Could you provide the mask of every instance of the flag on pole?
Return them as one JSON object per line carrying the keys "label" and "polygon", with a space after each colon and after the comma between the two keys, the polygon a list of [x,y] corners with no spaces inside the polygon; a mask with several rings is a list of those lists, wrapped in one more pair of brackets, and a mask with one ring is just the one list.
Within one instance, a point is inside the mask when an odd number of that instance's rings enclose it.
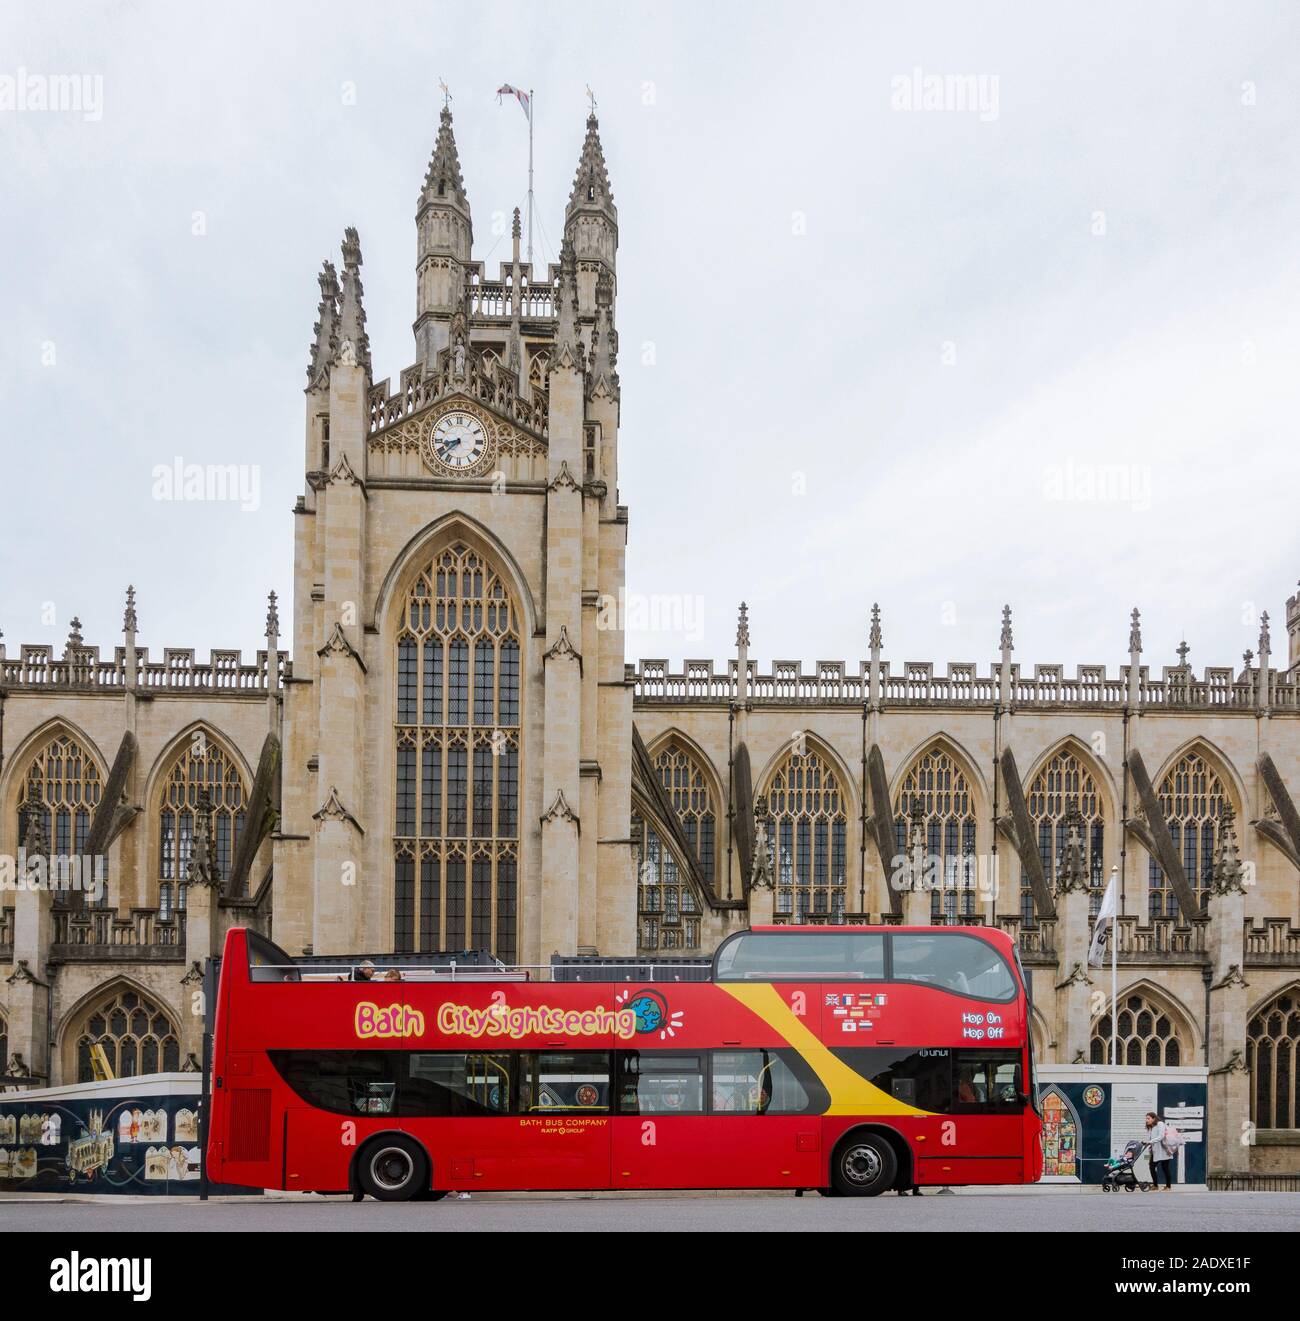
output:
{"label": "flag on pole", "polygon": [[1089,953],[1088,962],[1090,966],[1101,966],[1104,959],[1107,939],[1117,911],[1117,897],[1116,876],[1112,874],[1099,908]]}
{"label": "flag on pole", "polygon": [[503,84],[498,90],[497,94],[499,103],[502,95],[512,95],[517,99],[527,118],[531,124],[531,102],[529,94],[508,84]]}

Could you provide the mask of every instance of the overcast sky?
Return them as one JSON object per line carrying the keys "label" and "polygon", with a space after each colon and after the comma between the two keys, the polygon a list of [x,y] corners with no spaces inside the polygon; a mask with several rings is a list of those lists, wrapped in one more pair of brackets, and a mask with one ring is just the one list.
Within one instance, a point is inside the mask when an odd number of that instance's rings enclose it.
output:
{"label": "overcast sky", "polygon": [[[436,132],[440,76],[448,82],[480,259],[526,188],[526,123],[493,95],[503,80],[535,89],[539,262],[555,255],[592,85],[620,220],[621,500],[630,507],[630,599],[669,599],[662,626],[628,633],[628,658],[731,656],[737,602],[748,600],[755,656],[859,661],[872,600],[882,603],[887,658],[988,661],[996,655],[1001,604],[1011,602],[1020,663],[1123,661],[1131,606],[1142,607],[1147,664],[1169,665],[1184,631],[1193,665],[1239,664],[1268,608],[1276,659],[1286,655],[1285,600],[1300,576],[1300,259],[1300,10],[1289,4],[612,4],[270,4],[7,4],[0,16],[0,76],[82,74],[103,79],[99,113],[1,108],[0,436],[5,489],[0,618],[7,644],[64,641],[72,614],[107,654],[119,640],[124,586],[135,583],[145,646],[259,646],[268,589],[292,592],[292,503],[302,489],[302,384],[318,295],[315,274],[349,224],[359,228],[375,375],[394,378],[413,360],[414,205]],[[175,460],[256,466],[258,507],[154,499],[154,467]]]}

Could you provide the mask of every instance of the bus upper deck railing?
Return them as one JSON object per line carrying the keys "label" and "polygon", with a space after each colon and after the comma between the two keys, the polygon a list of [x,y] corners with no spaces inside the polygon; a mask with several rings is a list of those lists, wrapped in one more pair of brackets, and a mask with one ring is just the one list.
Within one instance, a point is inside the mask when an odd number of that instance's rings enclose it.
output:
{"label": "bus upper deck railing", "polygon": [[406,962],[399,956],[392,959],[345,959],[277,964],[256,964],[250,967],[250,977],[253,982],[294,984],[348,982],[378,985],[403,983],[590,982],[702,982],[710,980],[711,960],[672,962],[632,960],[618,961],[599,960],[532,965],[492,963],[452,959],[431,963]]}

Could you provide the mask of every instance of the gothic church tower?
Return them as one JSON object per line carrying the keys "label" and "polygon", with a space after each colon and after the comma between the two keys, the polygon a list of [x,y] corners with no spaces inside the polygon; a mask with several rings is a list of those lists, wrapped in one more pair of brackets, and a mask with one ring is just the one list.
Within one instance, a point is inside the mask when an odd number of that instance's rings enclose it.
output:
{"label": "gothic church tower", "polygon": [[372,380],[357,233],[345,231],[341,275],[326,261],[306,389],[305,491],[296,508],[293,678],[285,692],[284,789],[275,853],[274,936],[286,949],[319,953],[491,949],[507,961],[544,964],[553,953],[634,951],[636,904],[630,842],[632,714],[621,617],[627,518],[616,497],[619,390],[615,320],[617,220],[596,119],[590,116],[565,221],[560,261],[538,276],[521,256],[517,211],[511,257],[493,277],[472,255],[473,219],[446,108],[416,207],[416,362],[401,372],[397,390]]}

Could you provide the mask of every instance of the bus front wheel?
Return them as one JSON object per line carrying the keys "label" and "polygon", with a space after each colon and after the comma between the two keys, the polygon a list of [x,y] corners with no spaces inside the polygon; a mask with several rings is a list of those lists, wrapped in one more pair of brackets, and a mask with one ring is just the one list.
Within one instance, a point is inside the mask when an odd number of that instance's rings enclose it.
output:
{"label": "bus front wheel", "polygon": [[429,1186],[429,1172],[426,1154],[418,1143],[401,1134],[387,1134],[375,1139],[359,1153],[358,1182],[363,1191],[378,1200],[397,1201],[415,1199]]}
{"label": "bus front wheel", "polygon": [[893,1186],[897,1169],[897,1158],[890,1142],[878,1133],[864,1132],[850,1135],[837,1148],[832,1165],[832,1182],[836,1193],[847,1196],[876,1196]]}

